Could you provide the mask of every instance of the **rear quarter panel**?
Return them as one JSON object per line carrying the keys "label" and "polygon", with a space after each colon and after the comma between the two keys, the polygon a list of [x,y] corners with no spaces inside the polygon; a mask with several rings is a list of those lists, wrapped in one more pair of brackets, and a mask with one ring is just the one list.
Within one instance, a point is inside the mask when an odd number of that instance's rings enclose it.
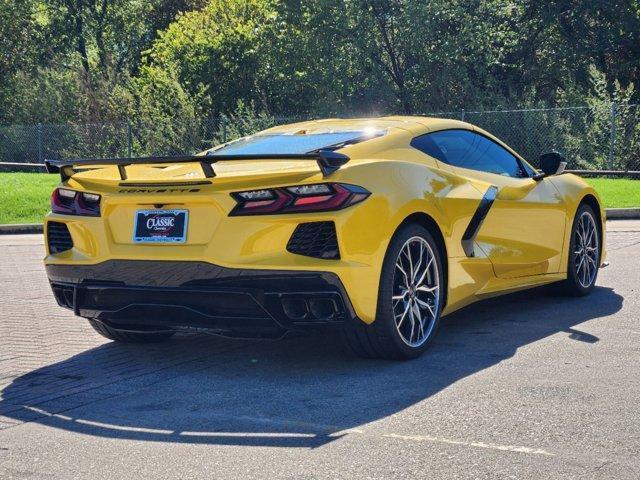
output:
{"label": "rear quarter panel", "polygon": [[444,241],[447,258],[443,259],[448,277],[447,304],[445,314],[473,301],[473,296],[493,275],[490,260],[480,257],[469,259],[465,254],[460,241],[484,193],[481,184],[477,187],[471,182],[440,168],[437,161],[411,148],[387,152],[387,156],[406,160],[387,160],[381,159],[359,162],[340,172],[339,179],[346,183],[357,183],[374,193],[362,206],[358,206],[339,232],[346,257],[368,265],[367,270],[344,272],[354,279],[347,289],[351,296],[368,305],[363,321],[373,321],[381,269],[388,246],[398,228],[413,214],[427,215],[437,224]]}

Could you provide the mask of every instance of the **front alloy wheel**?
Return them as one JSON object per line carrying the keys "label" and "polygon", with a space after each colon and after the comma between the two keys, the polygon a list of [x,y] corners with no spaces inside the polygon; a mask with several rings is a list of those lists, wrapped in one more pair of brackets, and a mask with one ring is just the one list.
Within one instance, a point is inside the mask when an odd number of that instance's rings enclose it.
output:
{"label": "front alloy wheel", "polygon": [[567,292],[572,295],[579,296],[587,295],[594,288],[600,264],[600,232],[599,225],[596,221],[596,216],[589,205],[581,205],[576,214],[572,228],[566,281],[564,282]]}

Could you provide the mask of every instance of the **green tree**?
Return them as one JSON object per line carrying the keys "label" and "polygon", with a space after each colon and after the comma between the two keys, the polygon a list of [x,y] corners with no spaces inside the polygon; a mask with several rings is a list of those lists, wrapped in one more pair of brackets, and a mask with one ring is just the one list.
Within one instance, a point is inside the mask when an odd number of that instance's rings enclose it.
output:
{"label": "green tree", "polygon": [[211,2],[203,10],[180,14],[167,30],[162,32],[147,55],[148,64],[166,71],[173,71],[187,92],[192,96],[199,99],[203,112],[223,112],[234,108],[238,100],[261,101],[261,94],[256,87],[257,73],[262,59],[259,54],[259,47],[273,14],[269,2],[262,0],[225,0]]}
{"label": "green tree", "polygon": [[[0,122],[71,121],[111,121],[144,116],[145,105],[157,105],[154,111],[164,119],[170,117],[155,97],[170,88],[180,100],[176,111],[201,118],[237,113],[238,101],[270,116],[304,115],[309,116],[350,115],[398,112],[419,113],[533,105],[552,106],[565,102],[570,95],[577,104],[602,95],[592,80],[592,67],[603,73],[607,95],[640,81],[640,5],[638,0],[551,0],[547,2],[529,0],[245,0],[0,0]],[[638,91],[631,89],[628,102],[640,102]]]}

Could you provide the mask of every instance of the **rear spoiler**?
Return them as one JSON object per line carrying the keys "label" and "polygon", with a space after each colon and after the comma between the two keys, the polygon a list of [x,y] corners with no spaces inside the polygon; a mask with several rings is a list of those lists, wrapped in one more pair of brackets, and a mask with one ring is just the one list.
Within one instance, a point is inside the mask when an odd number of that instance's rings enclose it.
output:
{"label": "rear spoiler", "polygon": [[94,167],[98,168],[110,165],[117,165],[121,180],[127,180],[126,167],[131,165],[152,164],[199,163],[206,178],[212,178],[216,176],[212,164],[223,161],[262,160],[309,160],[316,161],[324,177],[331,175],[350,160],[348,156],[329,150],[319,150],[318,152],[301,154],[274,154],[252,155],[205,155],[144,157],[130,158],[100,158],[57,160],[45,160],[45,165],[48,173],[55,173],[60,175],[63,182],[69,179],[76,171],[73,167]]}

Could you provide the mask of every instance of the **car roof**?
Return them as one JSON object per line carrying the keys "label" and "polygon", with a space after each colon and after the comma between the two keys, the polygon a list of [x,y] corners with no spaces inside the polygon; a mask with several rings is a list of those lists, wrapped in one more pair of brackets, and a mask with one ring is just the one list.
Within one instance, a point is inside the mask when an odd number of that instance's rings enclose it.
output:
{"label": "car roof", "polygon": [[414,132],[421,131],[438,130],[448,128],[460,128],[473,129],[471,125],[460,121],[449,119],[418,116],[387,116],[371,118],[353,118],[345,119],[335,118],[312,120],[277,126],[259,133],[264,134],[284,134],[305,133],[309,134],[333,131],[341,131],[352,130],[356,131],[401,129]]}
{"label": "car roof", "polygon": [[[385,116],[381,117],[344,119],[336,118],[314,120],[278,126],[261,132],[259,134],[293,134],[297,133],[308,134],[351,130],[355,131],[378,130],[385,130],[386,135],[380,139],[385,148],[391,148],[406,141],[407,132],[411,137],[441,130],[454,129],[462,129],[475,131],[489,138],[505,148],[521,160],[527,162],[521,155],[508,145],[490,133],[474,125],[456,119],[422,116]],[[349,147],[351,151],[358,150],[357,145]]]}

